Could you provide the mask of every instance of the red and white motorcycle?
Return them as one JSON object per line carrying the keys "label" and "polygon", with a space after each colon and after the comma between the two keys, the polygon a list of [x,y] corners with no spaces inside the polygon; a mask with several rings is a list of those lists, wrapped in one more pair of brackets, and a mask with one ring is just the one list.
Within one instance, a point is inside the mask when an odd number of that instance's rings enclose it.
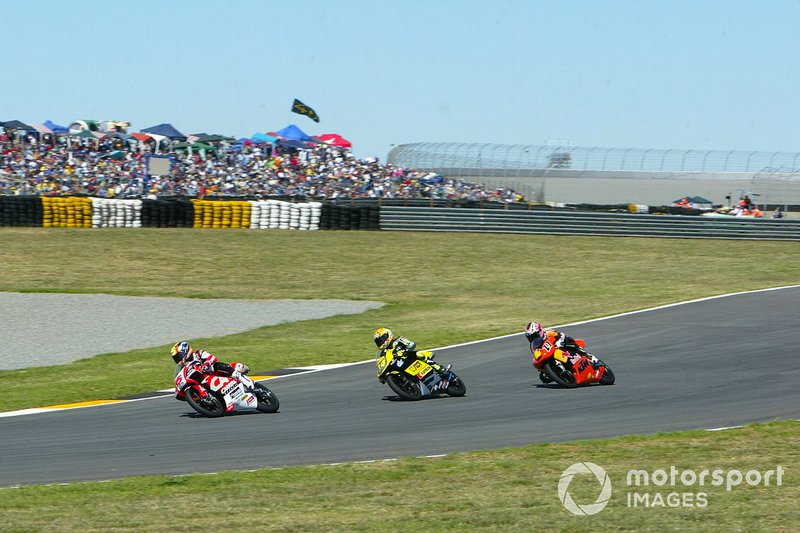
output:
{"label": "red and white motorcycle", "polygon": [[178,368],[175,378],[176,399],[185,401],[197,412],[208,417],[219,417],[225,414],[240,411],[256,411],[264,413],[273,413],[279,410],[279,402],[275,394],[262,384],[254,381],[236,370],[230,377],[201,372],[199,364],[193,362]]}

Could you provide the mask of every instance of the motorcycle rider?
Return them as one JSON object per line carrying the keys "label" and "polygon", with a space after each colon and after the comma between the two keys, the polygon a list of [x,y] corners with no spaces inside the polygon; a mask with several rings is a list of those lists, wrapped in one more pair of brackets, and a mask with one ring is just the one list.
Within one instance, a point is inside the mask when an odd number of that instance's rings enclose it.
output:
{"label": "motorcycle rider", "polygon": [[209,352],[201,349],[193,349],[187,341],[179,341],[171,348],[171,356],[177,365],[175,373],[176,377],[182,366],[194,363],[198,365],[198,370],[204,374],[214,374],[229,377],[237,372],[247,375],[251,370],[244,364],[233,362],[229,364],[218,360],[218,358]]}
{"label": "motorcycle rider", "polygon": [[571,355],[584,355],[590,358],[592,365],[595,365],[593,357],[577,344],[573,338],[566,335],[565,333],[552,329],[545,330],[539,322],[535,321],[530,321],[523,330],[530,345],[530,349],[532,354],[546,342],[549,342],[556,347],[567,352]]}
{"label": "motorcycle rider", "polygon": [[423,355],[416,351],[416,343],[402,336],[395,337],[390,329],[383,327],[379,327],[373,334],[375,344],[379,349],[379,353],[385,350],[392,349],[394,353],[403,358],[410,357],[420,360],[430,365],[436,370],[440,370],[442,367],[433,361],[435,354],[431,353],[427,356]]}

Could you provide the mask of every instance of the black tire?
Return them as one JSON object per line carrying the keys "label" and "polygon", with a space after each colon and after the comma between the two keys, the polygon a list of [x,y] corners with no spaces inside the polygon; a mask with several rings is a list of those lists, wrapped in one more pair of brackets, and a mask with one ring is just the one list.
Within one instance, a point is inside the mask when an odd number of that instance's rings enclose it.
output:
{"label": "black tire", "polygon": [[451,373],[452,377],[447,389],[445,390],[446,394],[450,396],[457,397],[464,396],[466,392],[466,387],[463,381],[457,376],[453,373]]}
{"label": "black tire", "polygon": [[420,400],[423,396],[419,382],[413,382],[401,374],[388,374],[386,377],[386,381],[390,388],[399,396],[404,399],[412,401]]}
{"label": "black tire", "polygon": [[196,390],[191,387],[187,387],[184,392],[187,403],[197,412],[207,417],[213,418],[222,416],[225,412],[225,407],[223,402],[216,396],[209,392],[205,398],[200,397]]}
{"label": "black tire", "polygon": [[604,373],[599,383],[605,385],[611,385],[615,383],[615,376],[612,370],[606,364],[601,362],[605,369]]}
{"label": "black tire", "polygon": [[256,395],[258,400],[257,407],[257,411],[264,413],[273,413],[278,411],[279,407],[279,401],[274,393],[261,383],[255,382],[254,385]]}
{"label": "black tire", "polygon": [[553,381],[549,376],[542,371],[540,372],[539,373],[539,378],[542,383],[547,384],[552,383]]}
{"label": "black tire", "polygon": [[561,364],[554,361],[548,361],[544,366],[544,370],[548,377],[561,386],[567,388],[573,388],[577,387],[577,382],[573,374],[564,368]]}

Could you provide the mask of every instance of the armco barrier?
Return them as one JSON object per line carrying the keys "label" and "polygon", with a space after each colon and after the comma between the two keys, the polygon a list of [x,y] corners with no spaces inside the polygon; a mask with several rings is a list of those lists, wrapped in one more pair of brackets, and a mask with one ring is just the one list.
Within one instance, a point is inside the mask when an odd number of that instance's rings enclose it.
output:
{"label": "armco barrier", "polygon": [[768,219],[714,218],[710,217],[580,212],[485,210],[479,209],[392,207],[385,206],[380,209],[380,230],[470,232],[536,234],[697,238],[779,240],[800,241],[800,221],[784,219]]}

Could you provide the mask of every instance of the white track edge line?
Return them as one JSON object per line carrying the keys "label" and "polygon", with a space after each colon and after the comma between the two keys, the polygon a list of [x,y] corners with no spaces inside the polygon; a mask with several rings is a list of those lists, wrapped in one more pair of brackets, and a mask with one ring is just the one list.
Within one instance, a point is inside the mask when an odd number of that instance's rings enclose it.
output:
{"label": "white track edge line", "polygon": [[[740,295],[789,289],[800,288],[800,284],[751,290],[705,297],[622,313],[549,327],[556,328],[570,327],[653,311],[695,303]],[[164,398],[169,396],[154,396],[127,400],[115,400],[100,404],[81,406],[58,408],[49,407],[25,409],[16,411],[0,412],[0,418],[57,411],[116,404],[153,399]],[[268,378],[271,380],[312,373],[339,368],[374,362],[374,358],[365,360],[347,363],[316,365],[304,367],[291,367],[291,368],[305,371]],[[433,351],[462,347],[521,335],[523,333],[514,333],[431,349]],[[170,388],[156,392],[170,392],[175,389]]]}

